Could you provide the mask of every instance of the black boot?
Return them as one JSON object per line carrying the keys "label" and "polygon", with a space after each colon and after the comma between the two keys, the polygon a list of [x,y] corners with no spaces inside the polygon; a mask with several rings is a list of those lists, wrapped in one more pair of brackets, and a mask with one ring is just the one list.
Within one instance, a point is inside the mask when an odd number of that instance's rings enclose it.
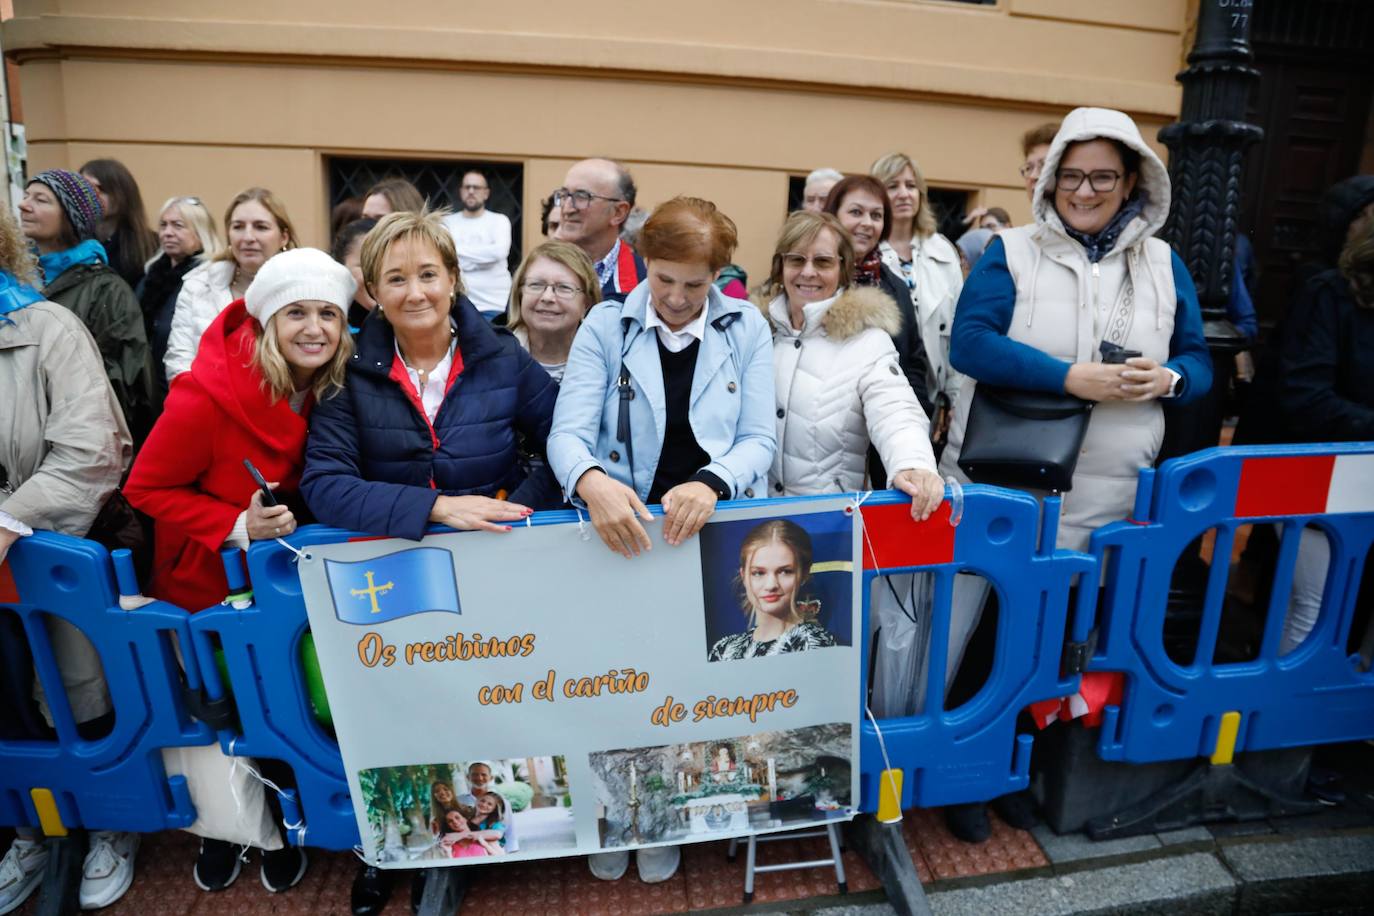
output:
{"label": "black boot", "polygon": [[993,808],[1002,820],[1011,827],[1022,830],[1031,830],[1039,821],[1029,789],[1000,796],[992,801]]}
{"label": "black boot", "polygon": [[351,892],[351,911],[354,916],[377,916],[382,912],[390,898],[392,885],[391,872],[363,864],[355,876]]}
{"label": "black boot", "polygon": [[987,805],[983,802],[953,805],[945,808],[946,823],[953,836],[966,843],[982,843],[990,837],[991,827],[987,814]]}

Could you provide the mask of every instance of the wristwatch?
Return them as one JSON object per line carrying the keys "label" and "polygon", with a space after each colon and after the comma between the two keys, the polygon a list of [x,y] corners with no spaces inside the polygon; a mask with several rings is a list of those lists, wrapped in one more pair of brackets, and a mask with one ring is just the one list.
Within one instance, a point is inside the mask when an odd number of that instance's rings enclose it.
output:
{"label": "wristwatch", "polygon": [[1165,367],[1172,377],[1172,383],[1165,397],[1170,398],[1174,398],[1180,396],[1183,392],[1185,388],[1185,381],[1182,375],[1171,369]]}

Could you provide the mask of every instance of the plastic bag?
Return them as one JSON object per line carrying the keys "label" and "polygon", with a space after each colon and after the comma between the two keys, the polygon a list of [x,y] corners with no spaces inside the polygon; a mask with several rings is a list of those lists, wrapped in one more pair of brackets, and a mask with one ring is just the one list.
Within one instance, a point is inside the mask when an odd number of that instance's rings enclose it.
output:
{"label": "plastic bag", "polygon": [[164,748],[162,754],[167,775],[185,775],[198,820],[185,830],[195,835],[270,851],[283,848],[283,842],[266,801],[265,786],[251,774],[259,769],[252,758],[226,756],[217,743],[204,746]]}

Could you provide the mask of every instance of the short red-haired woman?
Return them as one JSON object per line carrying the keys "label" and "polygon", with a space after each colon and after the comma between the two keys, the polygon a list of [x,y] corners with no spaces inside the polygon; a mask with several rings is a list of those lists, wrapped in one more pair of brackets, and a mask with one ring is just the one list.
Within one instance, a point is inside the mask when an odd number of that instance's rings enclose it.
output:
{"label": "short red-haired woman", "polygon": [[[638,248],[647,263],[647,276],[622,303],[606,302],[592,309],[573,341],[548,443],[548,462],[568,498],[588,509],[597,532],[609,548],[630,558],[650,546],[647,503],[661,502],[664,508],[663,539],[669,546],[684,543],[708,521],[719,500],[763,497],[776,443],[771,334],[765,318],[750,302],[726,297],[712,284],[720,270],[730,262],[736,243],[735,225],[709,201],[680,196],[658,207],[644,224]],[[675,872],[680,858],[676,846],[638,851],[639,878],[647,882],[666,880]],[[626,871],[628,854],[616,851],[590,857],[596,876],[613,881]]]}
{"label": "short red-haired woman", "polygon": [[[569,500],[586,506],[605,545],[629,558],[651,545],[641,520],[650,519],[646,503],[662,503],[665,512],[664,539],[673,546],[688,540],[707,522],[718,500],[763,497],[775,445],[771,338],[766,320],[749,302],[724,296],[712,283],[730,260],[736,244],[735,224],[708,201],[681,196],[659,206],[646,222],[639,241],[649,272],[623,303],[605,302],[591,311],[573,341],[548,443],[548,461]],[[623,398],[611,395],[615,387],[625,391]]]}

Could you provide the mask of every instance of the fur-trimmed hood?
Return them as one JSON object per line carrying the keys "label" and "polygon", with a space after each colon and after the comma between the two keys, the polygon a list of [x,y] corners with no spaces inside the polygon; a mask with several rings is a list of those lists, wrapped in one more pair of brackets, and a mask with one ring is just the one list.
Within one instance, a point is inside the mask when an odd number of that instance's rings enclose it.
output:
{"label": "fur-trimmed hood", "polygon": [[[870,328],[880,329],[890,336],[896,336],[902,329],[902,316],[899,308],[889,295],[877,288],[855,286],[844,290],[829,299],[809,304],[804,307],[805,323],[798,336],[806,337],[821,331],[834,340],[840,341],[853,337]],[[770,320],[776,332],[798,335],[792,328],[785,295],[781,294],[766,304],[755,302]]]}
{"label": "fur-trimmed hood", "polygon": [[1082,107],[1071,111],[1065,118],[1052,143],[1033,193],[1033,212],[1035,221],[1042,230],[1048,229],[1061,236],[1066,235],[1062,222],[1054,206],[1052,186],[1060,162],[1069,144],[1098,138],[1118,141],[1141,155],[1140,171],[1135,194],[1144,199],[1144,208],[1123,230],[1116,244],[1116,249],[1125,249],[1159,231],[1167,220],[1171,199],[1171,185],[1167,169],[1153,149],[1146,144],[1133,120],[1123,112],[1107,109]]}

